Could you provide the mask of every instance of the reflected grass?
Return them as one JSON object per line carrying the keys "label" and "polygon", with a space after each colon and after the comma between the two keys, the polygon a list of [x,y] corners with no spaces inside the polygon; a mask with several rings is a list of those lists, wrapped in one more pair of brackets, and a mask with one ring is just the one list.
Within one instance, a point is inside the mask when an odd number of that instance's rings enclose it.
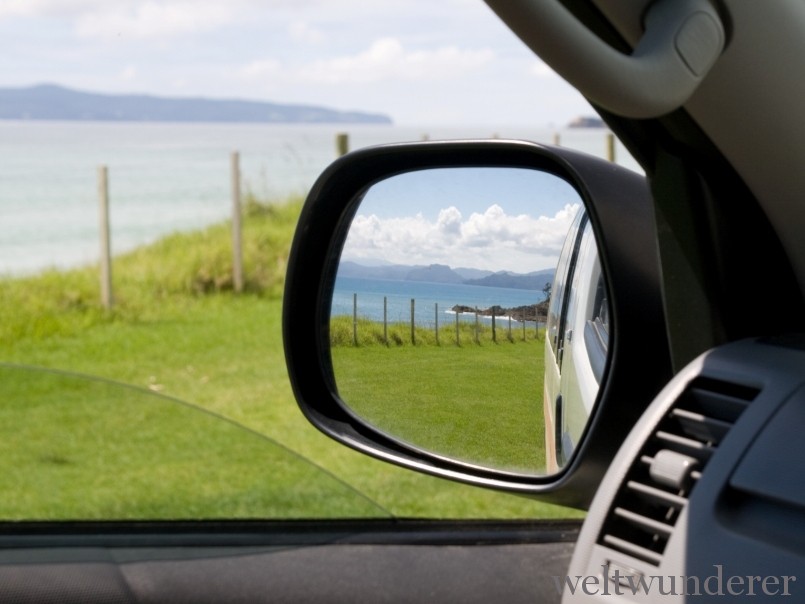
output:
{"label": "reflected grass", "polygon": [[341,346],[332,348],[332,359],[339,395],[359,415],[386,433],[427,450],[468,462],[510,471],[534,474],[545,474],[544,423],[541,406],[543,354],[542,342],[532,340],[527,342],[462,346],[349,347]]}
{"label": "reflected grass", "polygon": [[534,324],[527,324],[523,330],[523,323],[513,322],[510,330],[508,321],[499,319],[494,332],[488,318],[476,325],[473,321],[460,320],[457,325],[451,321],[440,323],[437,336],[435,327],[416,325],[412,336],[410,323],[400,322],[388,323],[385,331],[382,323],[363,318],[354,319],[349,316],[340,315],[331,317],[329,339],[332,347],[371,346],[379,345],[392,347],[426,345],[451,346],[466,346],[482,344],[510,343],[542,341],[544,328],[535,329]]}

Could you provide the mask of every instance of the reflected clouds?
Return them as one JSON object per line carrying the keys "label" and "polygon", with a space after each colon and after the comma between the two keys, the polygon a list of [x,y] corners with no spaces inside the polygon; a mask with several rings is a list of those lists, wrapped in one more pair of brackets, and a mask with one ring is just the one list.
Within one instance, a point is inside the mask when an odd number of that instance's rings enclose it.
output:
{"label": "reflected clouds", "polygon": [[[455,265],[455,260],[472,254],[475,266],[482,269],[527,272],[553,267],[571,223],[579,207],[578,203],[565,205],[550,216],[532,216],[525,214],[509,214],[501,204],[493,203],[483,212],[472,212],[465,216],[457,207],[451,206],[440,209],[435,219],[428,219],[421,212],[413,216],[382,218],[375,214],[359,214],[354,218],[342,257],[346,260],[358,261],[370,259],[374,261],[380,260],[392,263],[411,262],[428,264],[437,263]],[[506,266],[501,266],[501,258],[506,260]],[[380,250],[384,253],[382,258],[377,258]]]}

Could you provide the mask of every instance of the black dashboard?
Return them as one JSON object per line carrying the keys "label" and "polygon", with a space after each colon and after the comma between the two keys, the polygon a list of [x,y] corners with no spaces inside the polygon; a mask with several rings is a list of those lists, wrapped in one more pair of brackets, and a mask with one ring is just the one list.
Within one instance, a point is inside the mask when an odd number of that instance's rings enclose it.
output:
{"label": "black dashboard", "polygon": [[690,596],[748,597],[794,596],[805,591],[805,579],[798,575],[805,553],[805,479],[801,460],[805,457],[805,442],[799,433],[805,422],[805,339],[799,336],[744,340],[706,352],[677,375],[652,403],[615,458],[594,500],[580,537],[568,575],[564,601],[588,601],[603,595],[658,602],[683,601]]}

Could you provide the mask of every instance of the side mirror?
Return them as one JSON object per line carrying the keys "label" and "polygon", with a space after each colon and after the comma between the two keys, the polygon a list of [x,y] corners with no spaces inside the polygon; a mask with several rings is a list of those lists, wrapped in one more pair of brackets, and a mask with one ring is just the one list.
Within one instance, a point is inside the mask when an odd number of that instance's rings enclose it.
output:
{"label": "side mirror", "polygon": [[289,375],[301,408],[313,425],[342,443],[385,460],[439,476],[584,507],[627,431],[670,375],[661,302],[651,202],[644,178],[613,164],[567,150],[516,141],[459,141],[390,145],[357,151],[336,161],[316,182],[303,209],[290,257],[285,291],[283,327]]}

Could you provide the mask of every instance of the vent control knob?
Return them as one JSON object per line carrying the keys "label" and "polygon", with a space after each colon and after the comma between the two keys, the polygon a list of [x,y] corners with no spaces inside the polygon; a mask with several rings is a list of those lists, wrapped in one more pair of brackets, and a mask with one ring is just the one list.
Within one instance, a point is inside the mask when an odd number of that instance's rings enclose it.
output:
{"label": "vent control knob", "polygon": [[652,478],[657,482],[663,485],[679,490],[684,489],[688,483],[692,473],[696,470],[699,463],[697,459],[671,450],[663,449],[655,454],[650,466],[649,471]]}

